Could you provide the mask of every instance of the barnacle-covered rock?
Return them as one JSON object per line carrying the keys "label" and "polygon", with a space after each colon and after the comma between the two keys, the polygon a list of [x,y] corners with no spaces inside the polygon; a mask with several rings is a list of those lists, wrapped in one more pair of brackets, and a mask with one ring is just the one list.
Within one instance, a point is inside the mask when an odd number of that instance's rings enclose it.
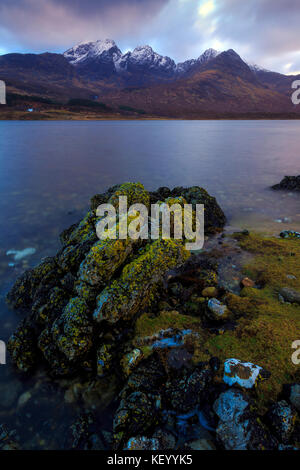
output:
{"label": "barnacle-covered rock", "polygon": [[130,320],[151,301],[157,285],[163,278],[169,270],[183,263],[191,255],[184,248],[180,242],[172,240],[157,240],[145,248],[137,259],[125,266],[119,279],[115,281],[98,296],[97,301],[97,307],[93,314],[95,321],[100,323],[104,320],[113,325],[120,320]]}

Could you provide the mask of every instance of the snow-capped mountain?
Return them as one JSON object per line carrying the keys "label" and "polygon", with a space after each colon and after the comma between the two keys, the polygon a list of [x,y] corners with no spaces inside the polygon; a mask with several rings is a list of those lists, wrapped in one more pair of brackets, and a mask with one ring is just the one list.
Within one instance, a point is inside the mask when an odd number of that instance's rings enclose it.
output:
{"label": "snow-capped mountain", "polygon": [[63,55],[70,63],[85,73],[101,76],[103,73],[106,77],[109,74],[150,74],[153,76],[169,78],[188,73],[191,70],[196,66],[204,64],[213,59],[220,53],[213,49],[208,49],[197,59],[190,60],[177,64],[174,60],[167,56],[163,56],[154,51],[151,46],[147,45],[137,47],[132,51],[123,54],[114,41],[110,39],[106,39],[93,42],[87,42],[79,44],[66,51]]}
{"label": "snow-capped mountain", "polygon": [[143,69],[147,69],[152,72],[169,73],[171,74],[175,72],[176,66],[175,62],[170,58],[166,56],[162,56],[155,52],[148,44],[144,46],[140,46],[136,48],[131,52],[128,52],[121,57],[119,61],[116,63],[118,71],[127,71],[131,72],[140,71]]}
{"label": "snow-capped mountain", "polygon": [[107,58],[111,58],[114,63],[119,60],[122,55],[120,50],[114,41],[109,39],[99,40],[95,42],[84,42],[77,45],[73,47],[68,50],[63,54],[66,59],[73,65],[78,65],[94,60],[98,60],[103,57]]}
{"label": "snow-capped mountain", "polygon": [[270,72],[270,71],[266,69],[261,67],[258,65],[254,63],[247,63],[247,64],[251,70],[255,73],[262,72]]}

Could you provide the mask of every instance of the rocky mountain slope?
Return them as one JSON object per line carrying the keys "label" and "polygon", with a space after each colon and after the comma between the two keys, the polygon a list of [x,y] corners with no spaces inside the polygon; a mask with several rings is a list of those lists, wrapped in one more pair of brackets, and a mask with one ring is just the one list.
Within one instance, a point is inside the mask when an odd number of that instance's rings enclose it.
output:
{"label": "rocky mountain slope", "polygon": [[9,92],[24,94],[33,94],[65,103],[70,99],[79,98],[100,101],[116,109],[122,107],[139,109],[148,114],[173,117],[196,117],[208,113],[292,113],[297,114],[300,110],[291,103],[292,88],[290,84],[300,76],[287,76],[265,70],[257,66],[248,65],[233,49],[222,53],[210,48],[197,58],[176,64],[170,57],[160,55],[149,46],[140,46],[123,54],[114,41],[107,39],[94,42],[81,43],[69,49],[63,54],[9,54],[0,56],[0,79],[6,81]]}

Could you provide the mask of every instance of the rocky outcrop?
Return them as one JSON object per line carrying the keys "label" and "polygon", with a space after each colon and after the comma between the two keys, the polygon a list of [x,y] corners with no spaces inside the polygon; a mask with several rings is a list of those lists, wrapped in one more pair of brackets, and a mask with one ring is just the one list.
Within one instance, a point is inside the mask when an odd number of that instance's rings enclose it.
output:
{"label": "rocky outcrop", "polygon": [[272,185],[272,189],[277,190],[279,190],[300,191],[300,175],[296,176],[285,176],[280,183],[273,186]]}
{"label": "rocky outcrop", "polygon": [[[98,204],[109,203],[115,208],[117,217],[114,228],[118,233],[120,221],[119,211],[119,197],[127,196],[128,207],[137,202],[149,208],[151,203],[166,201],[169,205],[179,201],[179,204],[190,203],[195,210],[196,204],[205,204],[205,217],[207,233],[220,231],[225,222],[225,216],[215,200],[201,187],[185,188],[161,188],[157,191],[150,193],[139,183],[125,183],[111,188],[105,193],[94,196],[91,202],[91,208],[80,222],[61,233],[62,249],[52,258],[47,258],[37,267],[24,273],[16,282],[8,295],[8,302],[15,308],[27,311],[28,315],[9,341],[8,349],[14,362],[20,370],[27,372],[44,360],[54,375],[66,375],[83,370],[97,370],[97,375],[101,377],[107,373],[111,365],[120,352],[120,340],[125,338],[136,319],[155,299],[157,291],[169,270],[180,267],[191,255],[185,248],[183,240],[165,239],[154,240],[137,238],[117,239],[106,238],[99,241],[96,233],[97,225],[101,219],[96,212]],[[123,363],[124,372],[129,371],[132,363]],[[132,221],[135,216],[129,216],[127,220]]]}

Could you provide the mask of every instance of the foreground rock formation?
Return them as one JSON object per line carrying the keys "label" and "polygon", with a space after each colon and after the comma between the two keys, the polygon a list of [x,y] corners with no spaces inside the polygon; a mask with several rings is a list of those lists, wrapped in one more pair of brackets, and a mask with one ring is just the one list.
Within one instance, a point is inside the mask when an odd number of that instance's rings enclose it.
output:
{"label": "foreground rock formation", "polygon": [[[147,192],[141,184],[125,183],[93,197],[90,210],[82,220],[61,234],[62,249],[53,257],[43,260],[41,264],[18,279],[8,295],[8,302],[24,315],[22,322],[10,339],[8,346],[13,362],[20,371],[28,374],[43,366],[50,377],[61,381],[67,403],[83,402],[89,413],[80,415],[74,425],[72,438],[67,441],[66,448],[164,449],[246,449],[250,450],[298,448],[300,441],[299,406],[299,373],[290,360],[290,346],[300,330],[299,304],[280,297],[280,287],[297,291],[300,275],[297,259],[300,250],[299,239],[264,239],[246,232],[235,234],[235,240],[218,235],[217,247],[211,252],[191,253],[186,250],[182,240],[98,239],[96,233],[96,210],[99,204],[109,202],[117,208],[119,196],[127,195],[129,204],[138,203],[174,202],[205,205],[205,229],[207,235],[219,233],[225,223],[225,216],[215,200],[203,188],[161,188],[155,192]],[[254,282],[244,285],[245,274],[241,273],[237,284],[243,288],[239,295],[234,294],[220,278],[220,265],[226,253],[232,265],[232,256],[238,256],[242,249],[256,254],[255,262],[246,268]],[[110,403],[114,403],[114,417],[110,437],[105,439],[95,424],[93,413]],[[285,261],[278,262],[279,252]]]}

